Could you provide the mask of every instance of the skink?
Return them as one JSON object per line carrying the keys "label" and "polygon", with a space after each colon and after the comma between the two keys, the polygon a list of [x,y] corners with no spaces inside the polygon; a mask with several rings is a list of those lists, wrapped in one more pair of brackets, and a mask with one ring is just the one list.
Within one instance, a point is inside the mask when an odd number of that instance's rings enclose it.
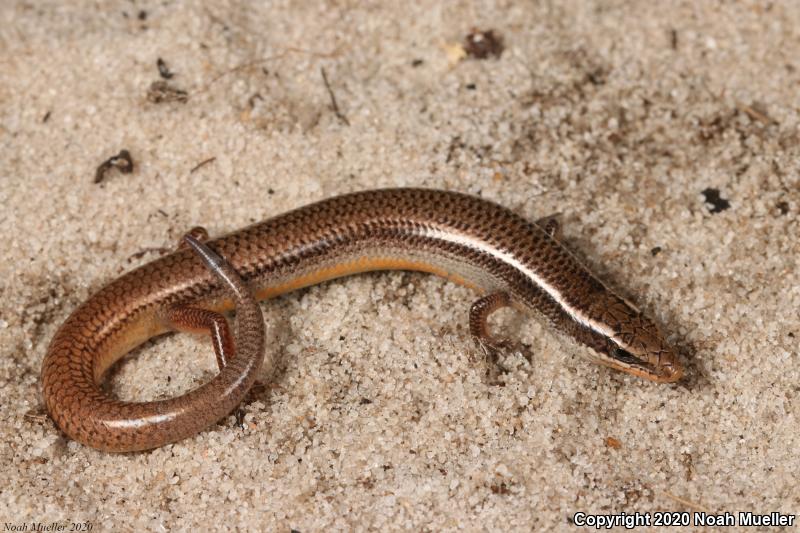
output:
{"label": "skink", "polygon": [[[499,205],[477,197],[454,192],[424,189],[384,189],[347,194],[306,206],[211,241],[198,229],[181,248],[113,280],[74,311],[55,334],[42,365],[42,393],[49,415],[69,437],[93,447],[110,451],[128,451],[149,449],[189,437],[219,420],[239,404],[256,377],[265,356],[263,322],[255,302],[323,281],[360,272],[395,269],[429,272],[477,290],[483,296],[473,304],[469,314],[470,330],[482,346],[494,350],[499,344],[489,335],[485,319],[503,305],[543,314],[554,327],[588,347],[588,356],[594,361],[655,382],[677,382],[684,369],[656,325],[632,304],[611,292],[560,243],[558,223],[553,219],[532,223]],[[126,353],[152,337],[173,330],[210,332],[221,373],[203,386],[175,399],[146,402],[123,402],[106,393],[100,385],[107,369]],[[222,311],[237,309],[236,334],[230,332]]]}

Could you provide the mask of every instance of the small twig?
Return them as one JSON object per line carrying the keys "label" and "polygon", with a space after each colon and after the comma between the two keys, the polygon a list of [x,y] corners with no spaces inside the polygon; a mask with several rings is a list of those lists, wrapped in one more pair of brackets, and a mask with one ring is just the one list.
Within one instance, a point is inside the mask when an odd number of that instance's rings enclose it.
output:
{"label": "small twig", "polygon": [[48,416],[44,408],[42,407],[37,407],[26,412],[23,416],[24,419],[36,422],[44,422],[47,420]]}
{"label": "small twig", "polygon": [[737,106],[740,110],[746,114],[752,119],[758,120],[766,125],[777,124],[777,121],[768,116],[764,113],[752,107],[741,102],[737,102]]}
{"label": "small twig", "polygon": [[166,82],[161,80],[152,83],[149,88],[146,95],[148,101],[156,104],[168,102],[175,102],[186,103],[189,97],[188,92],[173,86]]}
{"label": "small twig", "polygon": [[202,167],[215,161],[217,157],[211,157],[209,158],[204,160],[199,163],[192,168],[189,172],[191,174],[195,172]]}
{"label": "small twig", "polygon": [[257,66],[285,57],[288,53],[283,51],[283,53],[261,59],[240,64],[222,72],[213,78],[203,87],[196,92],[198,93],[202,93],[206,91],[215,83],[222,78],[239,71]]}
{"label": "small twig", "polygon": [[685,499],[674,495],[667,491],[662,491],[663,494],[669,498],[694,510],[698,510],[707,514],[716,514],[708,508],[701,505]]}
{"label": "small twig", "polygon": [[281,59],[292,53],[304,54],[313,57],[329,59],[335,57],[340,53],[338,48],[329,53],[322,53],[291,47],[287,47],[282,52],[275,55],[252,61],[247,62],[240,64],[222,72],[213,78],[206,84],[194,93],[199,94],[206,92],[214,84],[221,79],[231,74]]}
{"label": "small twig", "polygon": [[128,262],[142,258],[146,254],[155,252],[160,255],[164,255],[175,250],[165,247],[149,247],[141,250],[130,255],[127,259]]}
{"label": "small twig", "polygon": [[340,112],[334,93],[330,85],[324,68],[320,68],[321,74],[326,88],[330,98],[332,107],[335,114],[345,125],[350,126],[348,119]]}

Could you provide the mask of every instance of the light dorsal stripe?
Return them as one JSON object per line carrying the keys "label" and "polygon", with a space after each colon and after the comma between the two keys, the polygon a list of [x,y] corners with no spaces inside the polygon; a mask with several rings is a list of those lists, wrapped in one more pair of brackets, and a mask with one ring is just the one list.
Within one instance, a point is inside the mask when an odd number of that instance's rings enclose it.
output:
{"label": "light dorsal stripe", "polygon": [[480,252],[496,258],[500,262],[512,265],[538,287],[547,294],[574,320],[584,326],[608,338],[615,338],[615,334],[609,326],[601,322],[594,320],[569,303],[562,292],[551,282],[540,275],[535,269],[521,261],[513,254],[496,247],[485,241],[465,234],[433,228],[424,229],[424,236],[472,248]]}

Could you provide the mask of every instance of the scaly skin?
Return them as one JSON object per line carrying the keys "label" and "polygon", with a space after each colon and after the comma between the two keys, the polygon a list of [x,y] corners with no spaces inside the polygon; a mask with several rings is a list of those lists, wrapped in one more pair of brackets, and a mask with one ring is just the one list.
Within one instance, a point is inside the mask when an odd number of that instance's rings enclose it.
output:
{"label": "scaly skin", "polygon": [[[240,275],[259,300],[341,276],[373,270],[402,269],[430,272],[489,294],[504,294],[514,307],[540,312],[558,329],[588,346],[595,361],[656,382],[674,382],[681,378],[682,367],[654,323],[627,302],[606,289],[558,240],[552,219],[546,230],[489,201],[459,193],[420,189],[389,189],[354,193],[318,202],[208,242],[208,246],[230,263],[229,279]],[[42,387],[46,408],[59,427],[73,439],[102,450],[121,451],[150,449],[191,436],[226,415],[241,401],[260,366],[264,351],[259,346],[253,298],[225,286],[192,249],[182,248],[124,275],[107,285],[74,311],[54,336],[43,364]],[[222,312],[235,306],[237,310],[236,354],[212,381],[176,399],[139,403],[121,402],[104,392],[99,385],[106,370],[123,355],[151,337],[172,329],[167,312],[182,305]],[[472,330],[486,330],[478,323]]]}

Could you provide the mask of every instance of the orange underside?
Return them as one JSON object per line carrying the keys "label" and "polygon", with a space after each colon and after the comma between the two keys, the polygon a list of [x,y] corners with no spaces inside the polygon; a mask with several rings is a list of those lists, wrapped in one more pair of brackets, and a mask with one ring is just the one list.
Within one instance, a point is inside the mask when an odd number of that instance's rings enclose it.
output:
{"label": "orange underside", "polygon": [[[379,257],[369,257],[356,259],[323,268],[302,276],[295,277],[283,283],[260,288],[255,293],[257,300],[267,299],[305,287],[321,283],[333,279],[363,272],[386,270],[403,270],[427,272],[452,281],[458,284],[483,292],[480,287],[458,274],[424,261]],[[98,381],[107,368],[119,357],[144,341],[170,329],[163,322],[151,316],[131,326],[103,356],[96,361],[95,374]],[[598,358],[596,362],[655,382],[673,382],[679,379],[683,373],[680,369],[670,376],[656,376],[638,369],[619,366]],[[206,303],[209,308],[219,311],[231,310],[234,306],[230,299],[226,298],[220,301]]]}
{"label": "orange underside", "polygon": [[256,299],[261,300],[271,298],[294,290],[324,282],[336,278],[364,272],[383,270],[407,270],[428,272],[470,288],[476,288],[474,284],[457,274],[438,267],[427,262],[407,260],[392,258],[361,258],[352,261],[341,263],[321,269],[306,275],[297,277],[278,285],[272,285],[259,289],[256,293]]}
{"label": "orange underside", "polygon": [[[384,270],[398,270],[419,271],[433,274],[479,292],[483,292],[481,288],[458,274],[439,267],[428,262],[384,257],[366,257],[325,267],[305,275],[295,277],[283,283],[257,288],[254,293],[257,301],[268,299],[306,287],[311,286],[334,279],[360,273]],[[234,308],[233,301],[228,298],[224,298],[215,302],[208,302],[208,308],[220,312],[229,311]]]}
{"label": "orange underside", "polygon": [[[305,287],[321,283],[325,281],[358,273],[381,270],[407,270],[428,272],[470,288],[476,288],[474,284],[457,274],[423,261],[416,261],[382,257],[367,257],[353,260],[322,268],[306,275],[296,277],[277,285],[271,285],[258,289],[255,293],[257,300],[267,299]],[[155,316],[145,316],[128,327],[103,354],[95,360],[95,377],[98,382],[110,365],[120,357],[148,339],[171,330],[170,326]],[[221,312],[233,309],[234,305],[232,299],[224,298],[213,302],[208,302],[200,305]]]}

